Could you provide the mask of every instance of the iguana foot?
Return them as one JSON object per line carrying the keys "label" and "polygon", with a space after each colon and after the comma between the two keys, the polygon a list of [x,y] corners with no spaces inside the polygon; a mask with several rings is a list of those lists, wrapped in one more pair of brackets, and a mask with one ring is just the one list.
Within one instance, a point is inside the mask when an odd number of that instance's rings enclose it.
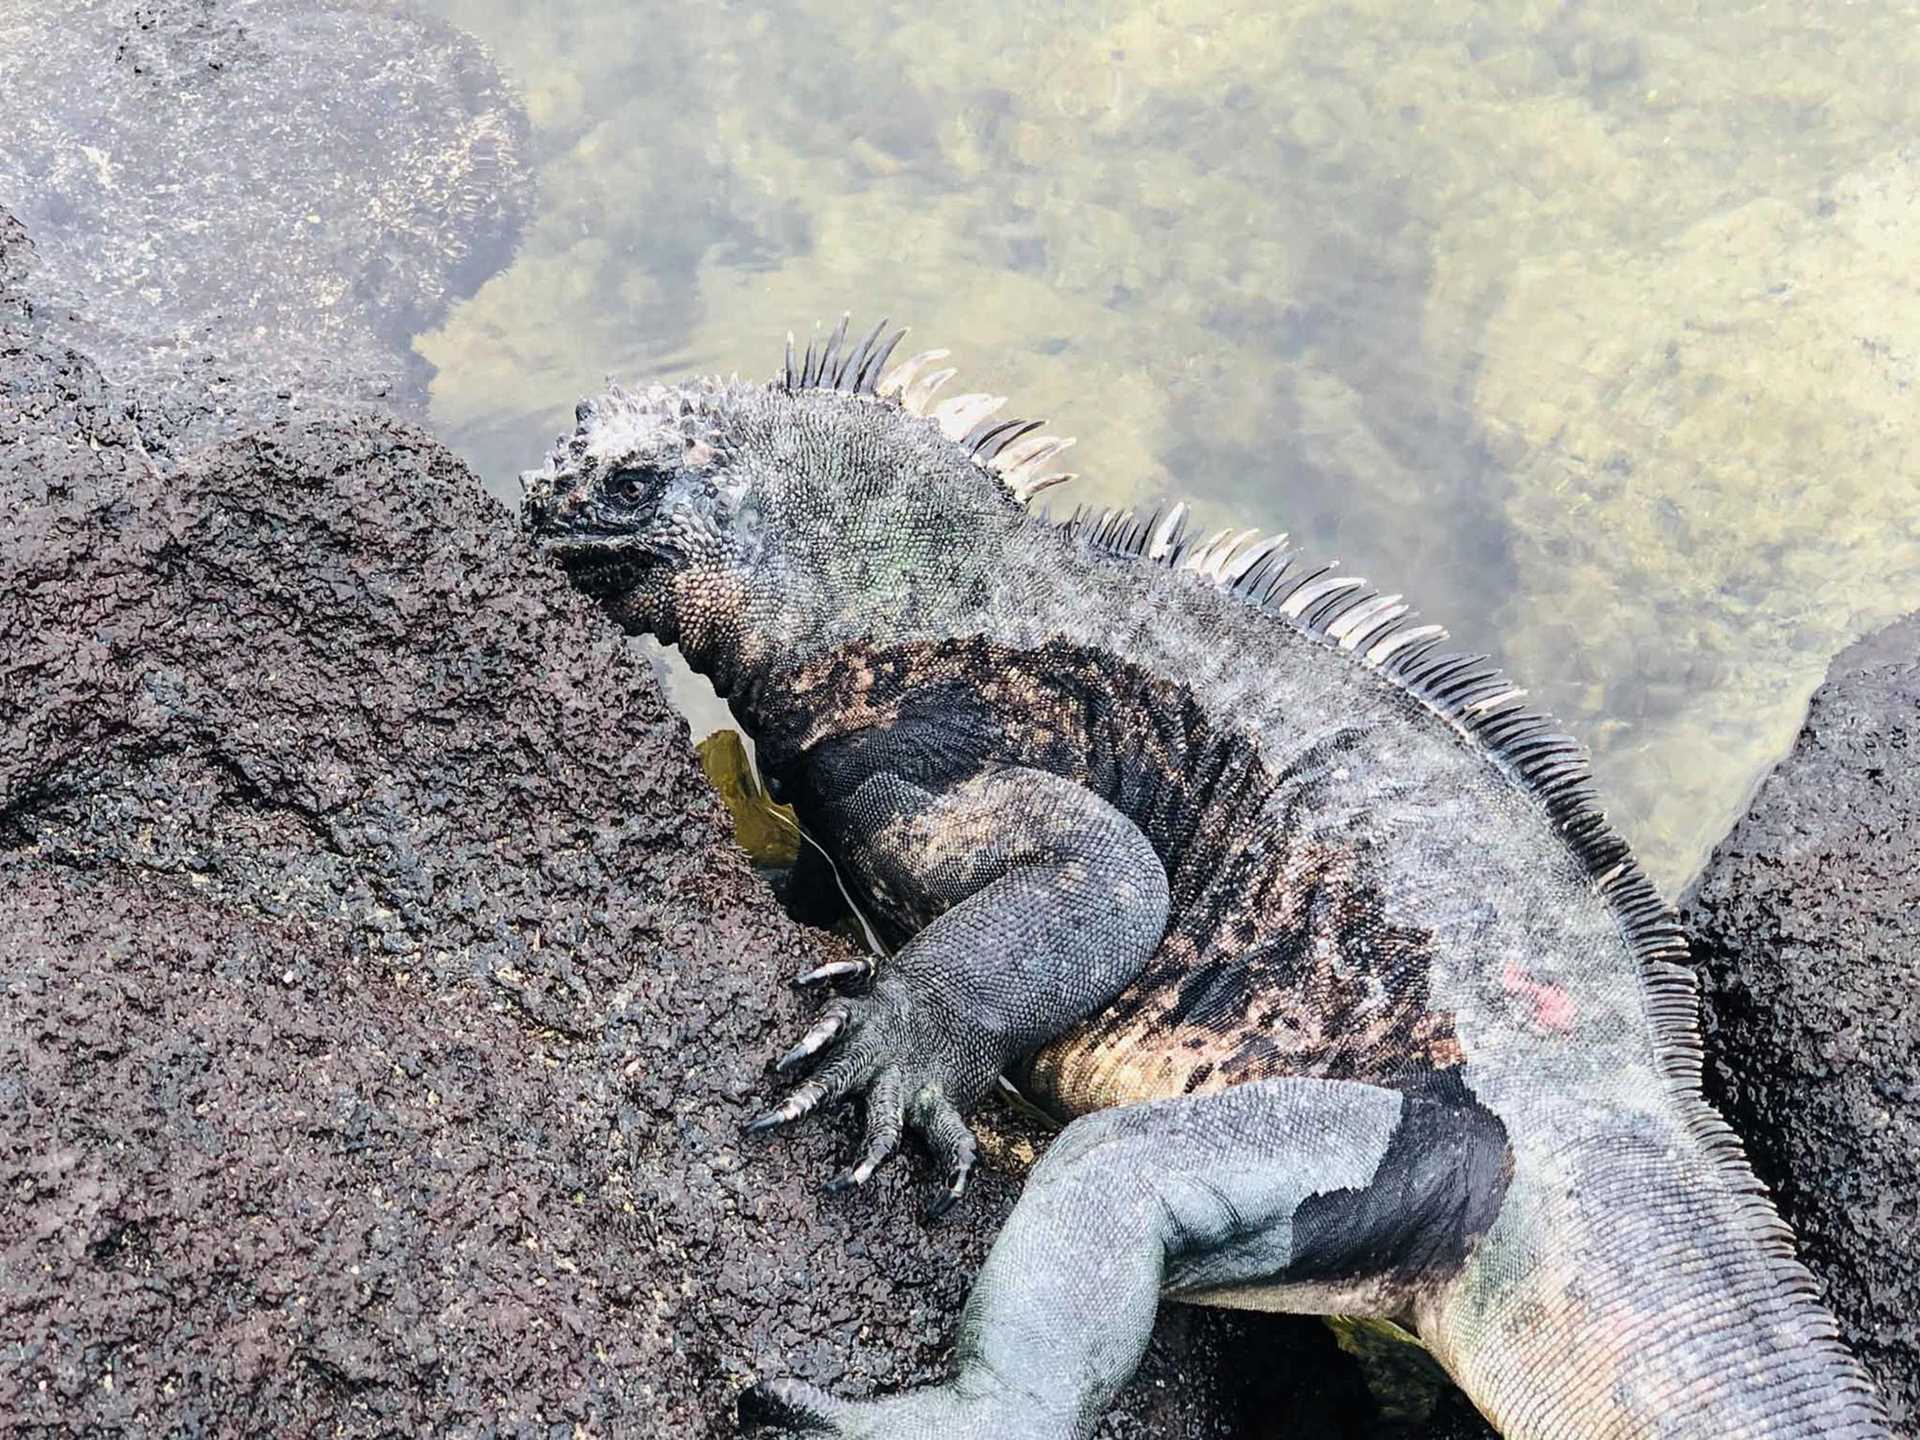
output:
{"label": "iguana foot", "polygon": [[959,1386],[948,1384],[867,1402],[847,1402],[798,1380],[783,1379],[751,1387],[740,1399],[740,1418],[743,1426],[793,1434],[837,1437],[841,1440],[1066,1440],[1076,1433],[1073,1423],[1049,1416],[1032,1404],[1012,1401],[1004,1395],[963,1396]]}
{"label": "iguana foot", "polygon": [[921,1132],[945,1181],[945,1191],[929,1206],[929,1215],[943,1214],[964,1192],[977,1147],[962,1114],[991,1088],[1000,1068],[994,1056],[965,1044],[964,1031],[927,998],[908,994],[883,980],[866,995],[838,997],[827,1004],[813,1028],[774,1067],[783,1072],[834,1046],[834,1054],[782,1102],[747,1124],[748,1133],[764,1132],[796,1120],[828,1102],[863,1092],[866,1112],[862,1146],[856,1160],[826,1183],[834,1192],[863,1184],[896,1148],[907,1125]]}

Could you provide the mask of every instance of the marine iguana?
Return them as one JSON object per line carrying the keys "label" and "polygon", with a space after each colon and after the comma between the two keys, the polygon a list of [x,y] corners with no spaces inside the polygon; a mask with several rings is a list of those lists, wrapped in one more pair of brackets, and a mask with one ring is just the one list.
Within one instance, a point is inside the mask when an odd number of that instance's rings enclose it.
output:
{"label": "marine iguana", "polygon": [[[1888,1436],[1882,1412],[1731,1133],[1701,1097],[1695,988],[1676,918],[1599,811],[1581,750],[1480,657],[1451,654],[1403,601],[1250,531],[1190,537],[1184,511],[1035,514],[1064,444],[980,394],[934,400],[954,373],[933,350],[888,368],[901,336],[881,326],[851,345],[844,322],[766,385],[712,379],[591,398],[526,487],[523,518],[624,627],[675,643],[732,703],[772,785],[828,850],[895,951],[866,986],[841,991],[778,1067],[820,1067],[748,1129],[768,1130],[843,1097],[864,1097],[864,1141],[833,1187],[860,1185],[912,1129],[922,1134],[954,1201],[974,1160],[966,1116],[1003,1074],[1065,1122],[991,1251],[961,1318],[954,1379],[942,1386],[854,1403],[787,1379],[749,1391],[741,1410],[793,1432],[905,1440],[1085,1436],[1141,1358],[1160,1299],[1393,1318],[1411,1326],[1503,1435],[1528,1439]],[[804,980],[859,979],[844,961]]]}

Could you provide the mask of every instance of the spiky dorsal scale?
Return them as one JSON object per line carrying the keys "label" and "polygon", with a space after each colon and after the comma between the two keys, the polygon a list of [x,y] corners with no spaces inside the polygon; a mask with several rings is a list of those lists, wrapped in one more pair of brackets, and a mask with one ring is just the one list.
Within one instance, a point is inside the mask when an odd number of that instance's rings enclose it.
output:
{"label": "spiky dorsal scale", "polygon": [[789,332],[781,375],[773,384],[791,394],[821,388],[870,398],[927,419],[949,440],[962,446],[977,466],[998,481],[1012,497],[1025,504],[1041,492],[1075,478],[1070,472],[1048,471],[1045,464],[1074,443],[1074,438],[1037,434],[1044,421],[996,418],[1006,398],[983,393],[957,395],[935,404],[934,397],[957,373],[954,368],[928,369],[950,352],[939,349],[920,352],[889,371],[886,363],[907,332],[904,327],[888,334],[883,319],[863,339],[843,352],[850,318],[844,314],[822,346],[811,342],[796,369],[793,336]]}

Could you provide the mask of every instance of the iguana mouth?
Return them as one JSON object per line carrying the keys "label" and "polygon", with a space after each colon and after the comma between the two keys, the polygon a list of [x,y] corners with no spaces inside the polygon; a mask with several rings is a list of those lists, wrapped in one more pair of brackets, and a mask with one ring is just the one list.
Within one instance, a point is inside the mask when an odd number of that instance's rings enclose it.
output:
{"label": "iguana mouth", "polygon": [[634,534],[590,530],[535,536],[541,549],[559,560],[571,581],[581,592],[598,597],[611,598],[633,587],[645,565],[662,557],[661,548]]}
{"label": "iguana mouth", "polygon": [[589,529],[536,536],[542,548],[566,558],[575,556],[610,555],[636,550],[652,554],[660,554],[658,546],[630,532]]}

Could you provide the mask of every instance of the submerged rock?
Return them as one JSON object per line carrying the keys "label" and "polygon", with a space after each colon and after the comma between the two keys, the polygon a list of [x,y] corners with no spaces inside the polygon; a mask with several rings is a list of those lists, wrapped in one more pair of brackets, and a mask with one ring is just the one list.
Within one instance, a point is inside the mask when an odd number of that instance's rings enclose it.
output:
{"label": "submerged rock", "polygon": [[377,0],[151,0],[137,5],[76,0],[12,0],[0,52],[0,206],[11,209],[40,245],[39,307],[49,335],[88,354],[113,381],[139,385],[144,404],[175,408],[183,433],[200,441],[286,411],[345,405],[423,412],[430,367],[411,350],[411,338],[501,266],[531,206],[526,117],[480,44],[450,27]]}
{"label": "submerged rock", "polygon": [[1744,1137],[1758,1172],[1772,1188],[1850,1343],[1879,1383],[1901,1435],[1920,1435],[1920,1191],[1913,1180],[1920,1149],[1920,682],[1920,615],[1855,644],[1834,660],[1789,757],[1769,776],[1684,902],[1706,988],[1709,1091]]}
{"label": "submerged rock", "polygon": [[1718,210],[1658,245],[1558,247],[1505,273],[1474,395],[1513,483],[1507,504],[1522,592],[1549,599],[1510,608],[1502,649],[1556,711],[1591,714],[1598,779],[1658,876],[1676,889],[1738,817],[1751,785],[1793,740],[1808,696],[1837,651],[1864,629],[1905,615],[1920,592],[1920,514],[1913,459],[1914,384],[1920,377],[1920,285],[1910,259],[1920,245],[1920,147],[1909,143],[1800,192],[1772,190]]}

